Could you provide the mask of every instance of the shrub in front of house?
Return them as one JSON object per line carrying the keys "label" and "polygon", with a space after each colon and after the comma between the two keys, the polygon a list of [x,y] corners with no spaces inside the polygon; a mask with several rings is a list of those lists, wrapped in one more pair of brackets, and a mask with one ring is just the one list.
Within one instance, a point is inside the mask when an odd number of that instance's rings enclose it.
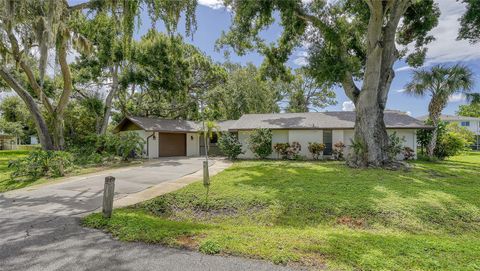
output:
{"label": "shrub in front of house", "polygon": [[452,131],[447,131],[447,132],[438,137],[438,139],[435,150],[434,149],[434,154],[437,158],[442,160],[448,157],[457,155],[465,150],[465,146],[469,143],[462,134]]}
{"label": "shrub in front of house", "polygon": [[332,154],[333,158],[333,159],[338,160],[343,160],[344,158],[344,150],[346,146],[342,141],[337,141],[333,146]]}
{"label": "shrub in front of house", "polygon": [[397,136],[396,132],[394,132],[388,136],[388,142],[387,153],[389,157],[390,160],[396,160],[396,157],[402,152],[403,148],[403,144],[405,141],[405,139]]}
{"label": "shrub in front of house", "polygon": [[309,151],[312,155],[313,159],[318,160],[323,153],[323,152],[325,148],[325,144],[316,142],[309,142],[308,145],[308,149]]}
{"label": "shrub in front of house", "polygon": [[123,133],[120,133],[116,148],[118,155],[122,157],[122,160],[126,161],[131,158],[135,158],[141,156],[145,142],[145,141],[138,133],[134,132],[127,132]]}
{"label": "shrub in front of house", "polygon": [[403,154],[404,160],[411,160],[415,157],[415,153],[413,149],[409,147],[404,147],[403,150]]}
{"label": "shrub in front of house", "polygon": [[287,158],[287,148],[291,147],[289,143],[275,143],[273,146],[273,148],[277,154],[278,158],[282,158],[283,159]]}
{"label": "shrub in front of house", "polygon": [[249,147],[251,151],[255,154],[255,156],[261,159],[264,159],[268,157],[272,152],[272,133],[270,129],[262,128],[258,129],[256,129],[252,131],[248,140]]}
{"label": "shrub in front of house", "polygon": [[228,157],[228,159],[233,160],[237,159],[240,154],[243,154],[242,148],[241,144],[236,136],[230,133],[223,133],[218,140],[218,144],[220,149],[222,153]]}

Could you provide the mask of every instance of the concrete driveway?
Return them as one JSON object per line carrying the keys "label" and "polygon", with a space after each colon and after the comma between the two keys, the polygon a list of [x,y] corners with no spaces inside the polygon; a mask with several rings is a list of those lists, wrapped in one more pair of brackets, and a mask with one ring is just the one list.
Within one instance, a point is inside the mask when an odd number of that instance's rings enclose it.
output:
{"label": "concrete driveway", "polygon": [[[89,212],[101,207],[103,194],[104,180],[106,176],[113,176],[116,178],[115,185],[115,198],[116,200],[170,180],[174,180],[186,175],[191,174],[202,169],[202,158],[165,158],[146,162],[143,166],[121,168],[69,178],[59,183],[54,184],[50,184],[7,192],[0,196],[0,206],[4,208],[9,207],[31,211],[61,215],[77,215]],[[214,164],[215,160],[211,160],[210,165]]]}
{"label": "concrete driveway", "polygon": [[79,226],[81,216],[101,206],[104,178],[109,175],[116,176],[116,198],[120,199],[153,186],[159,187],[173,180],[200,170],[202,166],[202,160],[198,158],[177,158],[156,160],[139,167],[122,168],[71,178],[59,183],[18,190],[0,194],[0,270],[147,270],[287,270],[287,268],[276,266],[266,262],[233,257],[209,256],[194,252],[141,243],[126,243],[115,240],[103,232]]}

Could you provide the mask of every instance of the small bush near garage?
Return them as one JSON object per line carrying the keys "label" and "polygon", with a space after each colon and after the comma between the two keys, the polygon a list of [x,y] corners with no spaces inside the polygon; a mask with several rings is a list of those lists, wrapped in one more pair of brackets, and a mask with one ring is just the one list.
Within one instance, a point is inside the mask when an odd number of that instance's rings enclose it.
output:
{"label": "small bush near garage", "polygon": [[250,149],[258,158],[263,159],[267,158],[272,152],[272,133],[270,129],[267,129],[264,128],[260,129],[255,129],[251,134],[248,141]]}
{"label": "small bush near garage", "polygon": [[126,161],[131,158],[135,158],[136,157],[141,156],[145,142],[139,134],[135,132],[126,132],[120,134],[119,137],[118,144],[116,149],[119,156],[121,156],[124,161]]}
{"label": "small bush near garage", "polygon": [[228,159],[233,160],[237,159],[239,155],[243,153],[242,150],[242,146],[237,137],[234,135],[230,133],[223,133],[218,140],[218,144],[220,149],[222,153],[228,157]]}

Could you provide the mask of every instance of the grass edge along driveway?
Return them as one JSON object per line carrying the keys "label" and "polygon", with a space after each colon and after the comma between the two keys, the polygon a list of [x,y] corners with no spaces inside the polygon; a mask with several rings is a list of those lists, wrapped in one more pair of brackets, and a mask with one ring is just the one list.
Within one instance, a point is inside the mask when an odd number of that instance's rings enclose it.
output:
{"label": "grass edge along driveway", "polygon": [[116,210],[111,220],[104,220],[100,214],[92,214],[83,220],[84,225],[105,230],[122,240],[155,243],[197,250],[209,254],[217,253],[263,259],[276,263],[306,266],[314,269],[367,270],[480,270],[480,260],[480,153],[470,153],[437,163],[416,161],[411,171],[390,171],[378,169],[361,170],[348,168],[337,162],[240,161],[213,178],[208,200],[201,182],[197,182],[177,191],[131,207]]}

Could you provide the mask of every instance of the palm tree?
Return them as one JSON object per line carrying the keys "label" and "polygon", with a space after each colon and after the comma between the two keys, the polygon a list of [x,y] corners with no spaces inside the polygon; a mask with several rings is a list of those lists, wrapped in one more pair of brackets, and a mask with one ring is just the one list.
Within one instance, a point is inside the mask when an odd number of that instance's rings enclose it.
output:
{"label": "palm tree", "polygon": [[432,133],[432,137],[427,147],[427,154],[431,157],[433,157],[433,153],[436,146],[437,135],[441,112],[446,106],[451,95],[456,94],[465,94],[471,91],[473,84],[473,75],[469,68],[459,64],[449,67],[442,65],[437,65],[431,68],[431,70],[420,70],[414,71],[413,78],[411,82],[407,84],[405,88],[407,93],[417,96],[423,96],[430,95],[431,97],[428,109],[429,113],[429,117],[434,127]]}

